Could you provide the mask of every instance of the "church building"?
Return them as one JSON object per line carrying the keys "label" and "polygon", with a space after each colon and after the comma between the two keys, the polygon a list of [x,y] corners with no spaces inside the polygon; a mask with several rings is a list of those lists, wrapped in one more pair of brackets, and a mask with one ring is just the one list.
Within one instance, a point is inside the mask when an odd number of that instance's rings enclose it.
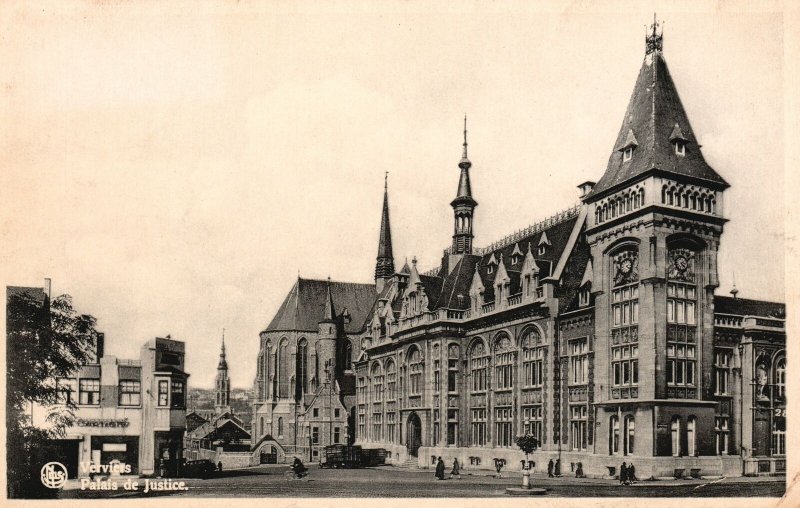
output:
{"label": "church building", "polygon": [[663,53],[663,37],[656,22],[646,38],[644,59],[604,173],[594,182],[580,184],[580,204],[482,248],[474,247],[474,218],[478,204],[471,191],[466,124],[456,197],[451,203],[454,222],[452,241],[436,267],[422,272],[416,259],[395,271],[386,187],[384,197],[374,285],[299,279],[261,336],[255,391],[253,450],[266,456],[319,458],[325,444],[346,443],[387,450],[390,462],[429,468],[439,455],[449,464],[456,457],[465,469],[493,468],[498,459],[513,467],[525,456],[514,443],[518,436],[531,435],[540,440],[533,469],[546,472],[548,460],[560,460],[563,475],[580,462],[587,476],[611,476],[622,461],[634,462],[638,476],[777,474],[785,471],[786,391],[785,304],[739,298],[735,287],[730,297],[718,295],[717,257],[726,223],[724,194],[729,184],[705,159],[671,77]]}

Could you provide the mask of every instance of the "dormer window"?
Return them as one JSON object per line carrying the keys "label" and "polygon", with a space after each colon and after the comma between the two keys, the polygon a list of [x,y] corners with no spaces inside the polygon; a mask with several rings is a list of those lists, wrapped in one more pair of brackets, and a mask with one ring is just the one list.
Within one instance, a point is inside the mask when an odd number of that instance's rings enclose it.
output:
{"label": "dormer window", "polygon": [[540,255],[540,256],[545,254],[546,250],[546,245],[542,245],[538,246],[537,254]]}
{"label": "dormer window", "polygon": [[491,265],[491,264],[487,266],[487,272],[488,274],[492,274],[494,271],[494,265]]}
{"label": "dormer window", "polygon": [[676,155],[680,156],[684,156],[685,154],[685,142],[684,142],[680,140],[675,140],[673,143]]}
{"label": "dormer window", "polygon": [[590,298],[591,288],[590,284],[586,284],[580,288],[579,293],[579,306],[584,307],[588,306],[590,302]]}
{"label": "dormer window", "polygon": [[623,161],[626,162],[630,160],[631,160],[633,152],[633,147],[628,147],[624,149],[623,154]]}

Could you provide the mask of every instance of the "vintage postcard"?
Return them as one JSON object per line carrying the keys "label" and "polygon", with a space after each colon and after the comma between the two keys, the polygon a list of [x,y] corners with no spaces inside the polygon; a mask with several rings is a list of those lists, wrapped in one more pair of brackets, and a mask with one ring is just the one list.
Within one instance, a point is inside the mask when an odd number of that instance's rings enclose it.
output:
{"label": "vintage postcard", "polygon": [[627,504],[705,502],[694,498],[729,497],[733,505],[775,505],[794,492],[789,415],[797,384],[790,383],[787,318],[793,311],[788,213],[797,110],[792,107],[797,15],[788,4],[688,2],[243,2],[86,2],[3,3],[1,13],[4,277],[6,281],[5,438],[7,498],[197,503],[202,498],[270,499],[278,505],[322,498],[452,498],[455,502],[581,504],[576,498],[628,498]]}

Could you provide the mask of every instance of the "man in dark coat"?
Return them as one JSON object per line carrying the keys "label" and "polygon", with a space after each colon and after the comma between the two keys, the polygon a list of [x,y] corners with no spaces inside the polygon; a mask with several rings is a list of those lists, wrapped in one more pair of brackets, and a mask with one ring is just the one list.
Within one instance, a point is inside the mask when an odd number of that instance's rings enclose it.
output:
{"label": "man in dark coat", "polygon": [[443,480],[445,476],[445,465],[440,455],[437,462],[435,475],[438,480]]}
{"label": "man in dark coat", "polygon": [[551,458],[548,463],[548,477],[553,477],[554,462]]}
{"label": "man in dark coat", "polygon": [[627,477],[628,483],[632,483],[638,480],[636,477],[635,472],[635,468],[634,466],[631,462],[628,467]]}
{"label": "man in dark coat", "polygon": [[562,476],[561,475],[561,465],[560,458],[556,460],[554,468],[554,475],[558,477]]}
{"label": "man in dark coat", "polygon": [[627,466],[625,462],[624,461],[620,467],[620,471],[619,476],[620,485],[624,485],[627,484],[628,472]]}
{"label": "man in dark coat", "polygon": [[454,457],[453,468],[451,472],[451,475],[455,477],[459,477],[460,475],[460,466],[458,461],[456,457],[455,459]]}

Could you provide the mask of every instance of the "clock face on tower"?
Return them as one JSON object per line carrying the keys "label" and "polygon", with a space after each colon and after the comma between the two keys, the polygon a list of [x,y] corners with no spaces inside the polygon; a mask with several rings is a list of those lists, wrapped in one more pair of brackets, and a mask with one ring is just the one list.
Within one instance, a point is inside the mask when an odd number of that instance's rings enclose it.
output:
{"label": "clock face on tower", "polygon": [[613,257],[613,263],[615,267],[614,282],[614,286],[631,283],[638,280],[637,264],[638,258],[637,252],[631,249],[623,251]]}
{"label": "clock face on tower", "polygon": [[668,275],[669,279],[690,282],[695,282],[695,275],[694,271],[695,265],[694,261],[695,253],[691,250],[684,248],[670,250],[668,258],[669,262],[668,267]]}
{"label": "clock face on tower", "polygon": [[675,266],[677,270],[681,272],[685,272],[688,267],[688,261],[686,257],[681,255],[680,255],[675,258]]}

